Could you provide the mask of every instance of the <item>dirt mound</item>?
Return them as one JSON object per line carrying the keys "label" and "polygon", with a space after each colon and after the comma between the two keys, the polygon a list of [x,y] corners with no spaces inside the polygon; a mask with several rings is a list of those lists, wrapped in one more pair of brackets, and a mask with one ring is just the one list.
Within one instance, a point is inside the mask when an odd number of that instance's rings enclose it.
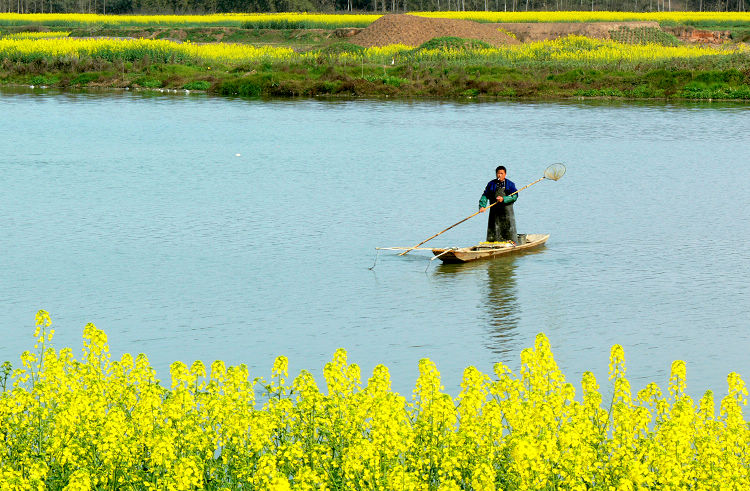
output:
{"label": "dirt mound", "polygon": [[632,22],[599,22],[559,23],[502,23],[492,24],[493,27],[498,27],[514,34],[519,41],[526,42],[556,39],[572,35],[577,35],[600,39],[610,39],[610,31],[623,27],[631,29],[640,27],[659,28],[659,23],[652,21],[636,21]]}
{"label": "dirt mound", "polygon": [[666,31],[684,41],[696,43],[720,44],[732,40],[732,35],[731,31],[710,31],[697,29],[691,26],[674,26],[665,28]]}
{"label": "dirt mound", "polygon": [[517,40],[498,30],[496,26],[465,20],[427,18],[404,14],[389,14],[381,17],[365,29],[349,39],[353,43],[364,47],[383,46],[394,44],[402,44],[410,46],[418,46],[433,38],[442,37],[456,37],[479,40],[495,46],[514,44],[520,44]]}

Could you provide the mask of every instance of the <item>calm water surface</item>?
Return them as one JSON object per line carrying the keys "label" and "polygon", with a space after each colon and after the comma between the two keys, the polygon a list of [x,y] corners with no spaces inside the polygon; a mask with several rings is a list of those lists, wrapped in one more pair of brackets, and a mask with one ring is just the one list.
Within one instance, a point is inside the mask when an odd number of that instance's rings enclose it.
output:
{"label": "calm water surface", "polygon": [[[428,356],[437,363],[449,393],[458,393],[462,369],[471,364],[488,373],[498,360],[518,369],[520,352],[542,331],[550,338],[556,358],[569,380],[579,386],[582,372],[591,369],[605,386],[610,345],[623,344],[634,390],[653,380],[665,387],[673,359],[687,361],[689,392],[699,396],[707,387],[725,393],[725,376],[732,370],[750,378],[750,239],[747,165],[749,108],[741,105],[661,104],[506,103],[253,101],[209,97],[2,91],[0,99],[0,359],[17,362],[20,352],[33,346],[33,316],[40,307],[52,313],[57,345],[80,349],[82,328],[88,321],[107,331],[113,354],[145,352],[163,378],[172,360],[247,363],[253,375],[268,375],[275,355],[288,355],[292,372],[310,368],[322,384],[322,367],[338,347],[345,347],[366,378],[378,362],[391,368],[394,389],[409,393],[417,376],[417,360]],[[372,272],[376,246],[410,246],[476,211],[479,196],[501,162],[519,187],[537,179],[551,162],[565,162],[569,172],[560,182],[541,182],[523,193],[515,206],[519,232],[552,234],[546,248],[532,254],[459,266],[439,265],[423,252],[401,257],[382,252]],[[484,239],[486,216],[478,216],[432,241],[435,246],[469,245]]]}

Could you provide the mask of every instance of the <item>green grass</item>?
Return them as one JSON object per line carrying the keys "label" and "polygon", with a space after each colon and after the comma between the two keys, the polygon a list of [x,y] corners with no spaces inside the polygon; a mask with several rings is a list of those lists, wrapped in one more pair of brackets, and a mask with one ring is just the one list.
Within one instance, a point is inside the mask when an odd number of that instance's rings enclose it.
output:
{"label": "green grass", "polygon": [[85,86],[94,81],[98,80],[101,76],[97,73],[81,73],[70,80],[69,85],[74,86]]}
{"label": "green grass", "polygon": [[200,90],[205,91],[210,89],[211,83],[202,79],[201,81],[195,81],[184,84],[182,88],[188,90]]}
{"label": "green grass", "polygon": [[410,82],[406,79],[394,76],[388,75],[379,76],[373,75],[368,75],[363,78],[368,81],[375,83],[380,83],[385,85],[389,85],[397,88]]}
{"label": "green grass", "polygon": [[343,53],[352,53],[359,54],[365,51],[364,47],[347,42],[339,41],[324,47],[319,52],[324,55],[337,55]]}
{"label": "green grass", "polygon": [[683,44],[673,35],[665,32],[660,29],[651,27],[643,27],[629,28],[622,26],[620,28],[610,31],[610,36],[612,40],[623,43],[634,44],[657,44],[667,46],[677,46]]}
{"label": "green grass", "polygon": [[743,27],[741,28],[734,28],[730,29],[731,37],[734,42],[746,42],[744,43],[750,42],[750,27]]}
{"label": "green grass", "polygon": [[550,74],[547,78],[547,80],[556,82],[562,84],[570,84],[574,83],[585,84],[591,84],[601,79],[603,73],[596,70],[588,70],[577,68],[579,69],[570,70],[557,74]]}
{"label": "green grass", "polygon": [[479,40],[456,37],[437,37],[439,38],[434,38],[420,45],[415,51],[419,51],[441,49],[451,49],[455,50],[462,49],[474,49],[491,48],[492,46],[485,42]]}
{"label": "green grass", "polygon": [[53,86],[59,83],[62,77],[48,74],[46,75],[36,75],[32,77],[29,81],[29,85],[40,86]]}
{"label": "green grass", "polygon": [[698,82],[691,82],[681,89],[680,94],[681,98],[696,99],[739,99],[750,100],[750,85],[742,85],[734,87],[718,84],[706,84]]}
{"label": "green grass", "polygon": [[133,85],[134,84],[140,87],[147,88],[160,88],[163,86],[163,82],[156,78],[145,76],[137,79],[133,81]]}
{"label": "green grass", "polygon": [[[699,20],[687,21],[682,24],[687,25],[700,29],[709,30],[728,30],[734,28],[746,28],[750,27],[747,22],[743,22],[738,20],[728,20],[724,21],[716,20],[705,21]],[[662,21],[659,25],[670,26],[674,26],[679,25],[675,22],[667,21]]]}
{"label": "green grass", "polygon": [[[555,98],[580,97],[636,98],[749,99],[750,59],[745,53],[680,60],[649,62],[587,64],[582,61],[535,60],[516,63],[502,57],[489,57],[473,53],[472,49],[486,47],[485,43],[453,37],[436,38],[396,58],[394,64],[377,58],[339,58],[341,53],[362,53],[364,48],[336,39],[318,45],[321,54],[305,61],[283,62],[247,62],[240,65],[225,66],[215,63],[208,64],[146,49],[113,54],[104,52],[89,58],[36,57],[32,59],[22,57],[0,60],[0,83],[60,87],[134,87],[151,89],[198,90],[227,95],[250,97],[273,96],[384,96],[457,98],[470,97]],[[290,31],[259,31],[245,30],[244,35],[279,41],[301,38]],[[449,58],[424,54],[425,51],[443,48],[462,51],[459,55]]]}

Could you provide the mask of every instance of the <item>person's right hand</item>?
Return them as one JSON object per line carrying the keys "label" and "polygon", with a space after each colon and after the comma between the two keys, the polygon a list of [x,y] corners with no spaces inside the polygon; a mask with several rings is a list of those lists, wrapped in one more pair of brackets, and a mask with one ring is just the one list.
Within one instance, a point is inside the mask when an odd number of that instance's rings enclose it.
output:
{"label": "person's right hand", "polygon": [[485,207],[480,207],[479,211],[482,212],[486,211],[487,208]]}

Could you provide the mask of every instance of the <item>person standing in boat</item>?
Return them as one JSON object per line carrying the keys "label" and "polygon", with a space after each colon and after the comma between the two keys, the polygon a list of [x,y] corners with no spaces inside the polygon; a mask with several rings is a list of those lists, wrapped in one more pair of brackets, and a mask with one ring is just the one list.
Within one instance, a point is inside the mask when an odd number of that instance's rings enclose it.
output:
{"label": "person standing in boat", "polygon": [[[484,212],[489,208],[489,214],[486,240],[489,242],[512,241],[517,244],[518,240],[513,209],[513,203],[518,199],[517,189],[514,183],[506,178],[507,169],[501,165],[496,168],[496,178],[488,183],[479,201],[479,211]],[[489,206],[496,202],[495,206]]]}

